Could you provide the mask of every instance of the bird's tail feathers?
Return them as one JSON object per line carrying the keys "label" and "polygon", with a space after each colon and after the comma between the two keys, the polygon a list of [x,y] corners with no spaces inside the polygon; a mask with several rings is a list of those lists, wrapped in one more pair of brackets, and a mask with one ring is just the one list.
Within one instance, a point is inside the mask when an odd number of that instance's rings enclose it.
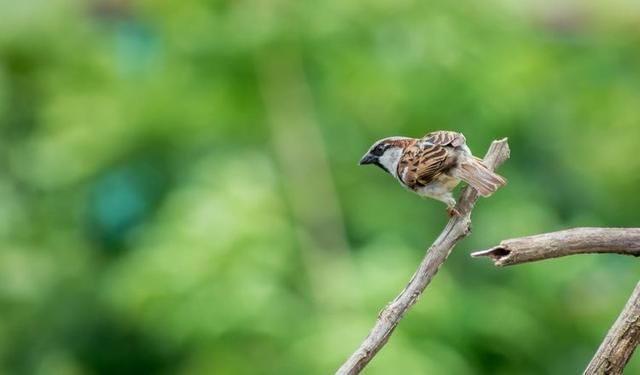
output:
{"label": "bird's tail feathers", "polygon": [[477,190],[480,195],[484,197],[489,197],[499,188],[505,185],[507,181],[505,178],[493,172],[486,167],[482,160],[474,157],[470,157],[463,161],[455,168],[452,171],[453,176],[463,180]]}

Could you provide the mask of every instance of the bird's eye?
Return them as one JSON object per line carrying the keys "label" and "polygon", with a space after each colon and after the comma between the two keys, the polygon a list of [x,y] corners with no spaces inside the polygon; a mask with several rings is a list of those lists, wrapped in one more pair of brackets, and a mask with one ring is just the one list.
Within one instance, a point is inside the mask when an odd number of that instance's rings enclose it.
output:
{"label": "bird's eye", "polygon": [[384,153],[385,149],[384,145],[379,145],[375,147],[372,153],[377,156],[381,156]]}

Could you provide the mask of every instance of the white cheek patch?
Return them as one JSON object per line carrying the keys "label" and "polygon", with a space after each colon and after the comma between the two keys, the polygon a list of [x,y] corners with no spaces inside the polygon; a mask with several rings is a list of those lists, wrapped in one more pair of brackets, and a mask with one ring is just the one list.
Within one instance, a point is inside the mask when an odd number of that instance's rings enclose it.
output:
{"label": "white cheek patch", "polygon": [[386,151],[379,159],[379,163],[385,167],[393,176],[397,176],[397,170],[398,164],[402,155],[402,149],[398,148],[393,148]]}

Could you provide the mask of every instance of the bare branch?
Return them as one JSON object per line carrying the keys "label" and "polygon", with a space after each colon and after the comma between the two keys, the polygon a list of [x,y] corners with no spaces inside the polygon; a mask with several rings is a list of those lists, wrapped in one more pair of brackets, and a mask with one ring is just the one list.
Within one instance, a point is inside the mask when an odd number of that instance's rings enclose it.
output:
{"label": "bare branch", "polygon": [[623,370],[640,341],[640,283],[638,283],[623,310],[603,341],[598,350],[585,370],[584,375],[603,375],[601,374],[613,375],[622,374]]}
{"label": "bare branch", "polygon": [[496,266],[505,266],[576,254],[591,253],[613,253],[636,256],[640,256],[640,228],[575,228],[561,231],[505,240],[498,245],[490,249],[472,253],[471,256],[476,257],[486,256],[490,257]]}
{"label": "bare branch", "polygon": [[[414,305],[421,294],[447,258],[458,241],[470,234],[471,222],[470,215],[477,199],[477,191],[467,186],[462,192],[458,205],[460,216],[452,218],[447,224],[442,232],[431,246],[409,283],[401,293],[383,309],[368,336],[350,357],[337,371],[337,375],[358,374],[371,360],[385,344],[400,321],[409,308]],[[493,170],[503,163],[509,156],[510,151],[506,138],[492,143],[484,159],[487,166]]]}

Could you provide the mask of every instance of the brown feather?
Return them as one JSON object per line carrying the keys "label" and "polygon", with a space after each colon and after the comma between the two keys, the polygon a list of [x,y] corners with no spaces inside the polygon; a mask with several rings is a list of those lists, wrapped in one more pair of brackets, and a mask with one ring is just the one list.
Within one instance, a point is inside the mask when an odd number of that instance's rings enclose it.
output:
{"label": "brown feather", "polygon": [[[429,183],[440,174],[448,170],[454,165],[456,158],[449,147],[445,147],[435,144],[420,144],[416,143],[406,150],[402,157],[398,166],[398,175],[403,177],[403,181],[407,187],[414,189]],[[410,164],[412,166],[407,171]]]}
{"label": "brown feather", "polygon": [[[396,176],[409,189],[428,195],[422,188],[429,186],[433,188],[439,184],[446,189],[453,189],[459,180],[463,180],[477,190],[480,195],[488,197],[499,188],[506,184],[506,179],[494,173],[485,166],[482,160],[471,155],[467,147],[464,135],[458,132],[446,131],[437,131],[426,134],[422,139],[402,140],[403,152],[397,165]],[[434,197],[448,204],[454,199],[436,191],[432,194],[441,194]]]}
{"label": "brown feather", "polygon": [[437,145],[446,146],[450,145],[454,147],[458,147],[465,144],[466,140],[463,134],[461,133],[450,131],[436,131],[429,133],[423,137],[423,140]]}
{"label": "brown feather", "polygon": [[506,184],[506,179],[501,176],[496,174],[487,168],[481,160],[474,157],[471,157],[458,164],[459,165],[451,170],[451,174],[455,177],[459,178],[467,183],[477,190],[480,195],[484,197],[488,197],[498,189]]}

